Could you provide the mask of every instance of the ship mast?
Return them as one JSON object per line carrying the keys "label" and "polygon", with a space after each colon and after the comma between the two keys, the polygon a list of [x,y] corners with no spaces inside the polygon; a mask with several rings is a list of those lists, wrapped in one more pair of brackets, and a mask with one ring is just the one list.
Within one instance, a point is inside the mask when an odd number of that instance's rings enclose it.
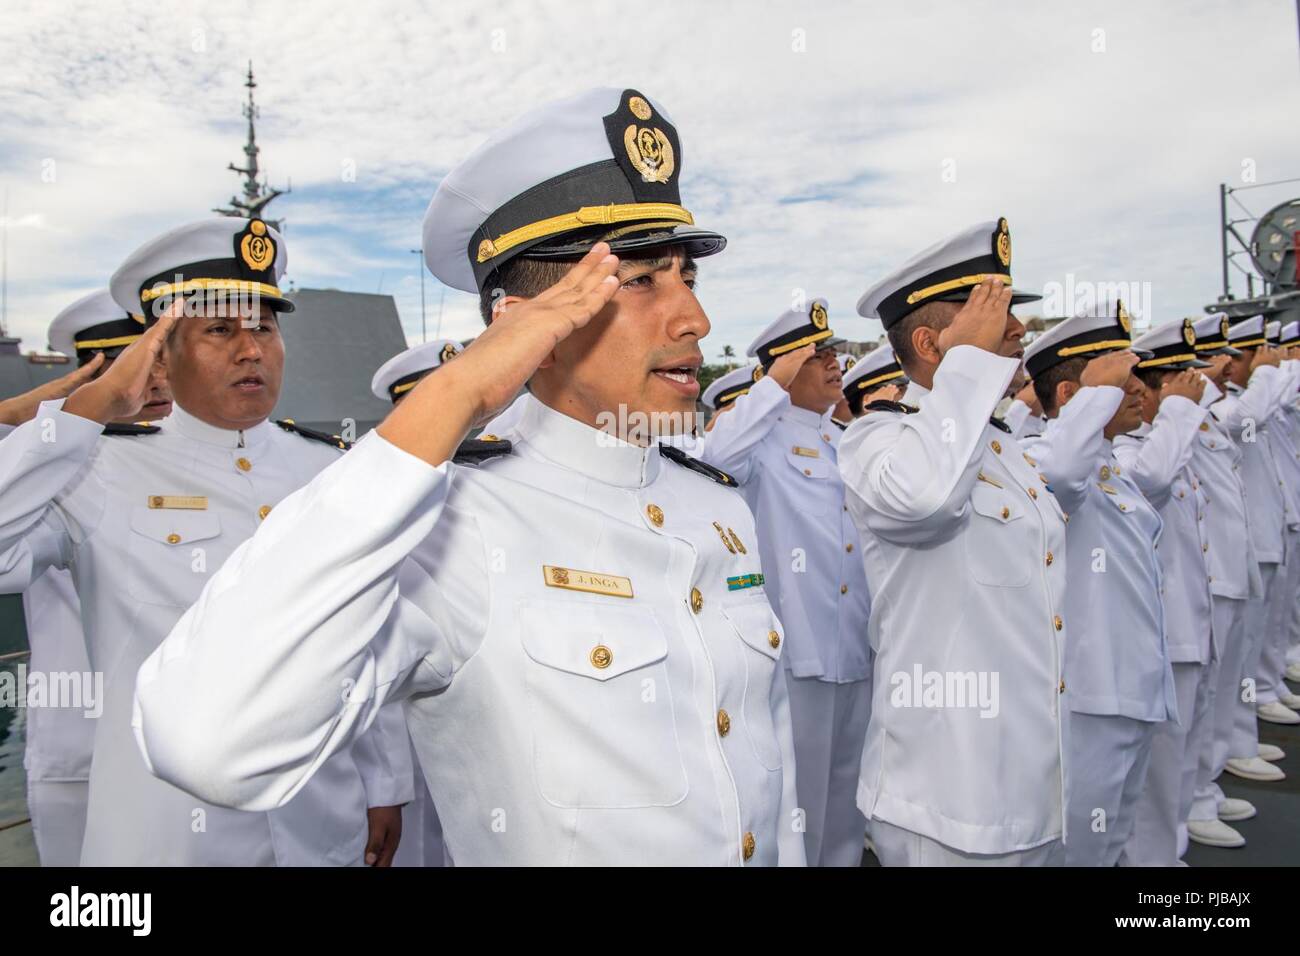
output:
{"label": "ship mast", "polygon": [[250,60],[245,86],[248,90],[248,100],[241,113],[248,119],[247,141],[243,149],[246,165],[228,164],[228,169],[242,175],[242,198],[232,196],[228,207],[213,210],[221,215],[245,218],[261,218],[274,228],[280,229],[281,221],[267,218],[264,209],[272,200],[291,189],[281,190],[269,187],[265,178],[259,183],[259,170],[258,157],[260,150],[256,142],[255,129],[255,120],[260,114],[254,100],[255,81]]}

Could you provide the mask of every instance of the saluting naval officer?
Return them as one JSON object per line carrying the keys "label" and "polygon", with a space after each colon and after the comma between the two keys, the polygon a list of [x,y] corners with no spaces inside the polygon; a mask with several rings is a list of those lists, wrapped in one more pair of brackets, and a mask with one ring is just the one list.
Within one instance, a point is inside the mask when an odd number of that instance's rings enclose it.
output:
{"label": "saluting naval officer", "polygon": [[1187,840],[1181,829],[1192,805],[1200,744],[1211,721],[1213,644],[1209,554],[1211,545],[1206,517],[1212,490],[1194,468],[1194,453],[1209,410],[1200,402],[1207,382],[1200,370],[1211,366],[1197,356],[1193,320],[1183,319],[1158,326],[1134,340],[1133,348],[1150,353],[1135,365],[1135,374],[1140,384],[1141,424],[1112,441],[1115,457],[1164,522],[1156,554],[1161,572],[1166,641],[1169,652],[1179,720],[1159,723],[1154,734],[1144,788],[1138,798],[1133,830],[1125,850],[1127,860],[1137,866],[1176,866]]}
{"label": "saluting naval officer", "polygon": [[[412,744],[412,758],[414,799],[402,807],[401,841],[392,863],[395,867],[442,866],[448,863],[437,813],[426,782],[418,767],[418,759]],[[398,405],[424,377],[442,367],[462,352],[464,348],[453,339],[436,339],[410,347],[387,360],[373,375],[371,385],[372,392],[377,398]]]}
{"label": "saluting naval officer", "polygon": [[[841,391],[841,395],[829,414],[833,423],[843,431],[852,420],[853,416],[849,408],[847,397]],[[856,357],[848,353],[841,353],[836,356],[841,378],[841,384],[843,384],[843,379],[856,363]]]}
{"label": "saluting naval officer", "polygon": [[[1256,315],[1231,322],[1227,336],[1229,346],[1237,351],[1228,364],[1224,396],[1210,409],[1238,444],[1242,454],[1241,464],[1252,542],[1260,576],[1261,590],[1247,600],[1243,625],[1244,645],[1231,696],[1233,723],[1228,736],[1225,770],[1236,776],[1260,782],[1275,782],[1286,778],[1283,770],[1263,758],[1258,737],[1257,672],[1265,636],[1281,627],[1289,596],[1285,591],[1288,525],[1298,520],[1290,508],[1282,472],[1277,463],[1270,421],[1288,387],[1279,351],[1267,345],[1264,315]],[[1275,700],[1272,707],[1283,718],[1286,708]]]}
{"label": "saluting naval officer", "polygon": [[[835,453],[842,431],[831,421],[831,412],[843,396],[835,346],[843,342],[830,327],[826,299],[816,298],[799,307],[786,310],[755,337],[746,354],[758,358],[757,381],[724,424],[709,435],[703,459],[735,476],[754,514],[770,600],[785,629],[788,643],[784,658],[809,866],[860,866],[866,820],[855,805],[856,782],[871,704],[871,655],[867,636],[870,602],[857,531],[847,511]],[[791,377],[785,365],[772,376],[764,374],[786,355],[797,365]],[[743,435],[734,427],[742,414],[750,416]],[[723,441],[717,436],[724,427],[732,429]],[[761,404],[767,409],[760,417],[752,413]]]}
{"label": "saluting naval officer", "polygon": [[[98,702],[86,698],[75,707],[66,702],[47,700],[43,706],[32,706],[29,698],[24,759],[27,782],[27,801],[39,860],[43,866],[75,866],[79,863],[86,820],[89,776]],[[62,399],[109,367],[121,351],[143,333],[143,318],[132,315],[115,304],[106,288],[82,297],[58,313],[48,329],[49,346],[77,362],[74,372],[0,404],[0,438],[35,416],[41,401]],[[81,622],[80,604],[69,572],[51,567],[33,581],[22,596],[30,652],[30,675],[91,674]],[[172,405],[164,377],[159,373],[151,384],[151,394],[139,417],[160,418],[169,414]]]}
{"label": "saluting naval officer", "polygon": [[1245,487],[1241,472],[1242,452],[1219,417],[1229,361],[1240,352],[1228,344],[1229,321],[1226,314],[1216,313],[1194,321],[1195,355],[1209,366],[1200,370],[1206,385],[1199,403],[1208,410],[1192,449],[1191,469],[1203,485],[1208,501],[1203,517],[1207,539],[1207,578],[1212,600],[1211,632],[1212,650],[1209,672],[1211,713],[1200,742],[1189,741],[1189,751],[1195,745],[1196,775],[1194,798],[1186,822],[1189,840],[1208,846],[1241,847],[1246,839],[1228,823],[1254,817],[1257,809],[1247,800],[1227,797],[1214,781],[1224,771],[1228,751],[1246,644],[1243,630],[1246,601],[1263,588],[1251,536]]}
{"label": "saluting naval officer", "polygon": [[[752,516],[730,477],[654,440],[693,419],[707,319],[693,291],[697,259],[722,250],[723,236],[695,226],[679,195],[684,146],[662,105],[636,90],[597,89],[533,110],[497,133],[445,177],[423,223],[427,265],[442,282],[478,295],[487,328],[460,356],[420,382],[373,433],[298,494],[283,501],[247,544],[236,552],[138,675],[140,744],[156,773],[186,789],[245,808],[273,809],[311,781],[323,759],[345,746],[385,701],[404,699],[413,741],[437,809],[456,864],[803,864],[789,714],[780,668],[785,637],[766,595]],[[525,382],[529,390],[513,427],[456,455],[468,430],[512,401]]]}
{"label": "saluting naval officer", "polygon": [[[1279,344],[1285,355],[1281,368],[1291,371],[1293,378],[1288,397],[1283,403],[1282,409],[1290,424],[1295,444],[1300,445],[1300,395],[1297,391],[1300,387],[1300,321],[1291,321],[1282,326]],[[1293,604],[1288,627],[1290,644],[1286,652],[1285,679],[1300,683],[1300,594],[1297,599]]]}
{"label": "saluting naval officer", "polygon": [[865,415],[864,406],[876,400],[896,401],[907,384],[906,376],[898,362],[892,347],[887,344],[883,344],[855,361],[842,378],[842,392],[851,420]]}
{"label": "saluting naval officer", "polygon": [[1042,435],[1026,442],[1028,452],[1070,518],[1066,539],[1071,570],[1065,599],[1072,632],[1066,643],[1067,725],[1066,783],[1068,806],[1067,865],[1112,867],[1120,859],[1129,836],[1149,764],[1152,738],[1158,723],[1178,717],[1165,633],[1161,573],[1155,549],[1163,525],[1159,514],[1114,455],[1112,440],[1141,424],[1140,385],[1132,371],[1140,355],[1131,350],[1131,320],[1121,301],[1103,301],[1038,336],[1026,350],[1025,365],[1049,421]]}
{"label": "saluting naval officer", "polygon": [[990,418],[1020,367],[1022,326],[1009,307],[1039,297],[1012,289],[1010,230],[1003,219],[979,223],[925,250],[868,290],[857,303],[860,316],[880,319],[910,384],[898,403],[878,403],[845,431],[837,452],[850,510],[859,529],[873,602],[870,632],[875,658],[874,699],[858,787],[858,805],[867,816],[878,857],[884,865],[1035,865],[1061,862],[1063,817],[1060,722],[1062,641],[1070,634],[1064,616],[1064,519],[1053,497],[1003,423]]}
{"label": "saluting naval officer", "polygon": [[[259,220],[222,218],[180,227],[137,249],[113,276],[110,288],[119,309],[141,313],[152,327],[117,357],[111,368],[63,401],[44,402],[34,417],[0,442],[0,588],[22,590],[49,567],[69,569],[78,594],[90,665],[103,675],[105,702],[95,733],[83,865],[175,865],[346,864],[391,858],[400,826],[399,805],[411,799],[409,752],[399,714],[391,712],[348,752],[339,754],[288,806],[270,813],[244,813],[205,803],[151,776],[132,738],[132,698],[135,673],[235,546],[248,537],[280,499],[341,454],[332,439],[320,443],[265,421],[278,396],[284,355],[276,315],[293,307],[275,287],[285,265],[283,239]],[[156,426],[113,427],[114,420],[135,418],[157,396],[158,374],[165,374],[175,402],[171,413]],[[267,701],[280,701],[273,675],[258,689]]]}

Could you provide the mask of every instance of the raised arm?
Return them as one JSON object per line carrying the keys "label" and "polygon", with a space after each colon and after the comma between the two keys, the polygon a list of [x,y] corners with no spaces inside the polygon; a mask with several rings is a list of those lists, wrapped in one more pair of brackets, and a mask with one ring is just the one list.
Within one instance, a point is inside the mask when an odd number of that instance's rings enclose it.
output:
{"label": "raised arm", "polygon": [[731,409],[717,417],[708,430],[701,457],[708,463],[729,473],[742,485],[753,475],[752,452],[770,432],[782,411],[790,406],[788,387],[803,364],[815,355],[815,345],[809,345],[777,358],[767,375],[756,383],[747,394],[737,399]]}
{"label": "raised arm", "polygon": [[1172,483],[1180,470],[1190,461],[1199,426],[1204,420],[1208,411],[1199,405],[1203,379],[1196,371],[1189,371],[1164,382],[1159,407],[1149,432],[1140,440],[1125,436],[1117,437],[1114,443],[1114,455],[1155,508],[1162,507],[1170,496]]}

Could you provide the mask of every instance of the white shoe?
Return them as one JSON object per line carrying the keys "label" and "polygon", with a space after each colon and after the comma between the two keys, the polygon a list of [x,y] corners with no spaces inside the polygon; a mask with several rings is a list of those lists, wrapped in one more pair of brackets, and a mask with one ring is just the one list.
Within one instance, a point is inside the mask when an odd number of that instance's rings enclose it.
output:
{"label": "white shoe", "polygon": [[1278,701],[1271,702],[1257,705],[1257,715],[1260,720],[1276,724],[1289,725],[1300,724],[1300,714]]}
{"label": "white shoe", "polygon": [[1237,822],[1250,819],[1257,815],[1257,808],[1248,801],[1240,798],[1227,798],[1218,805],[1217,815],[1219,820],[1227,822]]}
{"label": "white shoe", "polygon": [[1258,755],[1260,758],[1270,762],[1277,762],[1285,759],[1285,752],[1279,747],[1275,745],[1261,742],[1258,746]]}
{"label": "white shoe", "polygon": [[1289,663],[1285,672],[1286,679],[1295,682],[1300,682],[1300,662]]}
{"label": "white shoe", "polygon": [[1300,695],[1287,692],[1279,694],[1279,701],[1285,706],[1292,710],[1297,710],[1300,706]]}
{"label": "white shoe", "polygon": [[1225,765],[1225,771],[1241,778],[1261,782],[1275,782],[1285,779],[1286,775],[1280,768],[1257,757],[1248,758],[1229,758]]}
{"label": "white shoe", "polygon": [[1189,839],[1201,845],[1224,848],[1234,848],[1244,846],[1246,842],[1245,838],[1237,831],[1221,821],[1188,821]]}

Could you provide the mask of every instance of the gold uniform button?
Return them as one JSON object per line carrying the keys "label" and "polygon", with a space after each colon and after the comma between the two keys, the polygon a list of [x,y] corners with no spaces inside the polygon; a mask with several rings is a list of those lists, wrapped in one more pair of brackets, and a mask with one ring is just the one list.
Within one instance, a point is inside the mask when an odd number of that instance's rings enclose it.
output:
{"label": "gold uniform button", "polygon": [[822,437],[825,441],[829,442],[831,441],[831,437],[829,434],[823,433]]}
{"label": "gold uniform button", "polygon": [[1059,682],[1058,689],[1058,693],[1064,693],[1066,688],[1066,684],[1063,678]]}
{"label": "gold uniform button", "polygon": [[664,513],[660,507],[654,504],[649,504],[646,509],[647,514],[652,524],[656,527],[662,527],[664,520]]}
{"label": "gold uniform button", "polygon": [[247,471],[251,470],[252,465],[250,461],[244,457],[240,457],[235,462],[236,466],[242,471],[248,472]]}
{"label": "gold uniform button", "polygon": [[265,519],[272,509],[270,505],[264,505],[259,508],[258,513],[260,519]]}
{"label": "gold uniform button", "polygon": [[1203,421],[1199,426],[1199,430],[1204,431],[1208,431],[1209,427],[1208,423]]}
{"label": "gold uniform button", "polygon": [[854,548],[852,543],[848,543],[846,546],[846,552],[851,554]]}
{"label": "gold uniform button", "polygon": [[811,476],[812,473],[810,469],[804,469],[803,472],[806,476]]}
{"label": "gold uniform button", "polygon": [[747,831],[743,836],[742,845],[742,855],[744,860],[747,861],[753,857],[756,849],[756,840],[752,832]]}
{"label": "gold uniform button", "polygon": [[1063,620],[1059,615],[1055,615],[1053,620],[1054,626],[1057,631],[1061,631],[1063,628]]}
{"label": "gold uniform button", "polygon": [[847,593],[848,588],[846,584],[841,584],[840,592],[842,595]]}
{"label": "gold uniform button", "polygon": [[176,544],[180,543],[181,539],[180,535],[174,533],[170,533],[166,538],[167,543],[172,544]]}
{"label": "gold uniform button", "polygon": [[1203,545],[1202,550],[1204,554],[1204,552],[1208,552],[1208,543],[1204,544]]}
{"label": "gold uniform button", "polygon": [[1100,470],[1099,474],[1100,480],[1104,481],[1109,480],[1111,476],[1111,472],[1108,466],[1103,465]]}
{"label": "gold uniform button", "polygon": [[1002,449],[1000,442],[995,439],[991,441],[990,446],[993,451],[997,454],[1000,454]]}
{"label": "gold uniform button", "polygon": [[717,728],[719,735],[723,737],[727,736],[731,728],[731,722],[728,713],[723,709],[719,709],[717,716]]}
{"label": "gold uniform button", "polygon": [[773,649],[779,648],[781,641],[780,635],[775,631],[773,630],[768,633],[768,642]]}
{"label": "gold uniform button", "polygon": [[609,667],[612,662],[612,652],[606,645],[597,645],[591,651],[589,657],[591,664],[598,669],[605,669]]}
{"label": "gold uniform button", "polygon": [[1045,562],[1047,566],[1052,566],[1054,559],[1053,553],[1049,550],[1046,554]]}
{"label": "gold uniform button", "polygon": [[1037,490],[1032,487],[1027,489],[1028,494],[1031,498],[1036,500],[1037,496]]}
{"label": "gold uniform button", "polygon": [[1010,511],[1009,507],[1004,506],[1001,510],[1001,517],[1005,520],[1009,519],[1010,515]]}
{"label": "gold uniform button", "polygon": [[1119,510],[1123,511],[1121,512],[1126,512],[1128,509],[1126,505],[1122,503],[1119,506]]}
{"label": "gold uniform button", "polygon": [[692,588],[690,595],[690,605],[694,613],[698,614],[702,611],[703,603],[703,598],[701,593],[698,588]]}

